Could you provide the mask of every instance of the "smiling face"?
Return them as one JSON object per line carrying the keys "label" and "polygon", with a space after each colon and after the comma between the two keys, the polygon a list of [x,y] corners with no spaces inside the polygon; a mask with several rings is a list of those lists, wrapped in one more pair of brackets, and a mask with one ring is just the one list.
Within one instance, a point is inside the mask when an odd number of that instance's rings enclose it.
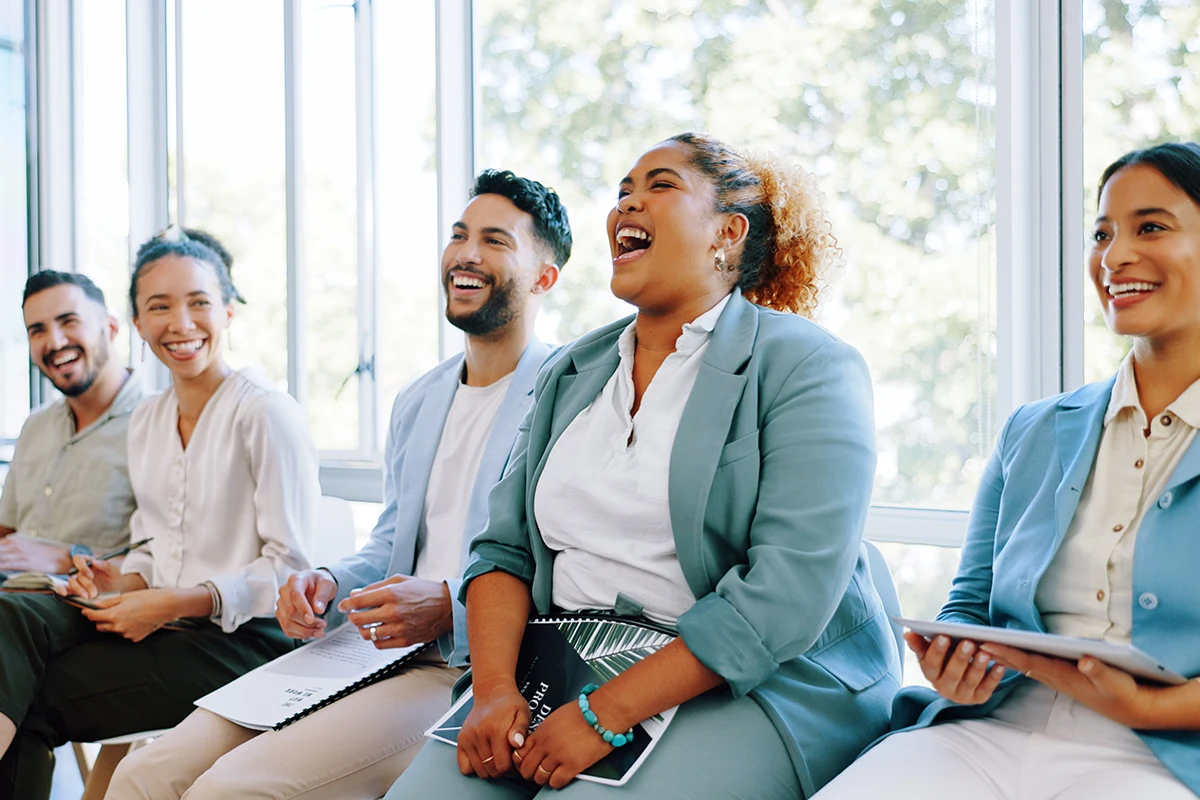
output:
{"label": "smiling face", "polygon": [[[689,163],[687,147],[677,142],[666,142],[644,153],[620,184],[617,205],[609,212],[607,225],[613,266],[612,294],[645,312],[670,311],[696,298],[729,290],[731,274],[714,270],[716,252],[724,240],[740,238],[727,229],[730,215],[716,212],[714,190],[709,180]],[[732,260],[735,254],[726,249],[725,258]]]}
{"label": "smiling face", "polygon": [[452,324],[471,336],[486,336],[502,332],[515,322],[524,319],[531,294],[541,294],[554,284],[558,272],[545,248],[534,235],[531,217],[505,197],[495,194],[482,194],[472,199],[464,209],[461,219],[453,224],[450,240],[443,253],[441,267],[447,301],[446,316]]}
{"label": "smiling face", "polygon": [[213,267],[194,258],[169,255],[144,266],[138,275],[134,323],[142,337],[150,346],[155,356],[167,366],[176,380],[193,379],[221,364],[221,344],[233,315],[233,305],[223,303],[219,279]]}
{"label": "smiling face", "polygon": [[1108,325],[1116,333],[1148,340],[1151,344],[1166,343],[1183,335],[1195,338],[1200,332],[1200,206],[1154,168],[1140,163],[1117,171],[1106,183],[1101,194],[1088,270],[1100,299]]}
{"label": "smiling face", "polygon": [[80,287],[68,284],[61,284],[36,293],[26,300],[23,311],[28,338],[31,360],[53,385],[67,397],[76,397],[88,391],[111,357],[111,343],[117,332],[117,323],[102,306],[87,297]]}

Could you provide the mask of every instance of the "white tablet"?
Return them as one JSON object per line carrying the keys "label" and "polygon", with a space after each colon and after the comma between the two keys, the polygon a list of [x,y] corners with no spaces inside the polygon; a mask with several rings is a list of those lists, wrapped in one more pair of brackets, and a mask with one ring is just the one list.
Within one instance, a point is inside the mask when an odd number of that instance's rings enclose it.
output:
{"label": "white tablet", "polygon": [[925,621],[894,617],[895,621],[919,634],[929,637],[944,634],[955,640],[967,639],[980,643],[990,642],[1064,659],[1077,660],[1086,654],[1141,678],[1174,685],[1187,683],[1187,679],[1164,666],[1151,656],[1132,646],[1119,645],[1103,641],[1062,636],[1045,633],[943,621]]}

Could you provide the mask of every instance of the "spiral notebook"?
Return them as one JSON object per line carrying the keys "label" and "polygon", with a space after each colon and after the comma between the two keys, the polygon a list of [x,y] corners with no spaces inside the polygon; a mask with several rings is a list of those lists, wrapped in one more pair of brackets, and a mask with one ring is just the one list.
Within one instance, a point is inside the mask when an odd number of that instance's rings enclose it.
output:
{"label": "spiral notebook", "polygon": [[347,622],[322,637],[255,669],[196,701],[195,705],[252,730],[278,730],[360,689],[396,674],[434,643],[419,644],[404,648],[378,649],[368,640],[364,640],[355,626]]}

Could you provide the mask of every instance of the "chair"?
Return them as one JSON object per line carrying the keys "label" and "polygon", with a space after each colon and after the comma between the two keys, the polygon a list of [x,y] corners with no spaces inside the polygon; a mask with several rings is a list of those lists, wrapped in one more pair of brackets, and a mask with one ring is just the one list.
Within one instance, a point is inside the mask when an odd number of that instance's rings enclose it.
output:
{"label": "chair", "polygon": [[902,616],[899,598],[887,564],[881,552],[873,542],[863,540],[868,556],[868,566],[874,583],[888,617],[896,641],[901,669],[903,669],[906,648],[903,638],[903,626],[896,622],[894,618]]}
{"label": "chair", "polygon": [[167,732],[166,730],[156,730],[135,733],[111,738],[99,741],[100,749],[94,762],[90,766],[83,744],[75,742],[72,746],[84,788],[81,800],[102,800],[117,766],[127,754]]}
{"label": "chair", "polygon": [[[101,746],[94,763],[90,765],[82,743],[72,743],[81,778],[85,787],[81,800],[101,800],[107,791],[108,785],[118,764],[129,752],[148,743],[167,731],[156,730],[115,737],[97,742]],[[313,565],[331,564],[355,552],[356,530],[351,506],[344,498],[323,495],[319,500],[316,536],[312,558]]]}

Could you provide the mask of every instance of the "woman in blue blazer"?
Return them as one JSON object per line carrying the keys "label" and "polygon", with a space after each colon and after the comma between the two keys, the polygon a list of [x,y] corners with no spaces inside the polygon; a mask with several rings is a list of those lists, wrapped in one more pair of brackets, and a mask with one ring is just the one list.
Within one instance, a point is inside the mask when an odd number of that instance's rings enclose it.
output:
{"label": "woman in blue blazer", "polygon": [[[490,495],[488,528],[474,541],[464,580],[475,699],[457,749],[429,744],[387,797],[527,798],[547,784],[569,798],[617,795],[771,800],[811,795],[885,729],[900,666],[889,624],[869,575],[861,539],[875,465],[870,379],[858,353],[803,317],[815,306],[819,276],[838,252],[811,176],[742,156],[709,137],[684,133],[646,152],[625,178],[608,222],[615,294],[638,308],[637,315],[591,333],[558,353],[543,370],[507,474]],[[572,779],[612,750],[573,702],[555,711],[529,734],[530,713],[515,684],[516,657],[528,614],[585,608],[636,610],[679,631],[677,640],[595,691],[589,705],[601,726],[619,732],[672,706],[682,707],[642,769],[620,790]],[[528,783],[492,780],[517,771]]]}
{"label": "woman in blue blazer", "polygon": [[[1200,677],[1200,443],[1193,441],[1200,422],[1200,145],[1166,144],[1125,155],[1104,172],[1088,268],[1111,329],[1132,339],[1132,351],[1114,378],[1017,409],[1003,429],[975,501],[958,574],[939,619],[1078,636],[1134,645],[1185,677]],[[1136,682],[1129,674],[1086,656],[1077,662],[1055,659],[983,642],[928,640],[910,632],[905,638],[921,659],[922,671],[937,691],[905,689],[896,699],[892,727],[904,731],[884,739],[820,794],[820,800],[884,796],[894,800],[943,796],[949,790],[971,798],[1156,798],[1194,798],[1200,791],[1200,681],[1169,687]]]}

